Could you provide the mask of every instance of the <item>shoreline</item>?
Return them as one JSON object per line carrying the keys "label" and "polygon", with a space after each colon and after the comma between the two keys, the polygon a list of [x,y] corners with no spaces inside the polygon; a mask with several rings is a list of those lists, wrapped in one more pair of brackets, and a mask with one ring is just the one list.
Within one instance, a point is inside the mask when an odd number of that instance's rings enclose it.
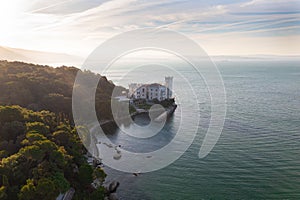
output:
{"label": "shoreline", "polygon": [[[167,108],[166,109],[167,118],[171,117],[177,108],[177,104],[174,104],[172,105]],[[148,114],[149,112],[149,110],[142,109],[141,111],[136,111],[130,114],[130,117],[133,118],[136,116],[143,114]],[[111,123],[115,123],[116,124],[114,119],[110,119],[108,120],[103,120],[99,122],[100,126],[106,125]],[[163,112],[162,114],[164,114]]]}
{"label": "shoreline", "polygon": [[[106,197],[107,200],[114,200],[119,199],[117,195],[117,188],[119,187],[120,183],[118,180],[114,180],[104,185],[103,185],[106,189],[107,194]],[[162,118],[170,118],[173,114],[175,111],[177,107],[178,106],[174,103],[175,104],[168,106],[170,107],[165,108],[165,112],[161,113],[155,120],[162,121],[158,118],[164,117]],[[101,161],[101,160],[97,159],[91,155],[87,155],[87,161],[90,159],[88,158],[92,158],[92,162],[89,162],[93,167],[98,167],[100,166],[104,171],[107,174],[104,169],[105,167]],[[111,119],[112,120],[104,120],[100,122],[99,121],[100,126],[105,126],[111,124],[116,125],[116,124],[115,120]],[[141,112],[136,111],[136,112],[130,114],[130,116],[132,119],[136,116],[147,113],[149,113],[149,110],[145,110]],[[95,145],[100,142],[95,136],[94,134],[93,136],[96,141]],[[134,172],[133,175],[137,176]],[[115,189],[111,189],[112,186]],[[96,148],[98,147],[96,146],[95,146]],[[98,151],[97,154],[99,153]]]}

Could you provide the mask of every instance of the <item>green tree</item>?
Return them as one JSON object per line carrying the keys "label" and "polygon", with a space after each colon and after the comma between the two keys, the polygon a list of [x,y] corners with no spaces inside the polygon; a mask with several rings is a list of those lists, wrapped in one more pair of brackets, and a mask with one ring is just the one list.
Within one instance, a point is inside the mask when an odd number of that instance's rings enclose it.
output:
{"label": "green tree", "polygon": [[6,200],[8,196],[6,193],[6,187],[5,186],[1,186],[0,189],[0,200]]}
{"label": "green tree", "polygon": [[9,184],[8,179],[6,175],[3,175],[2,178],[2,185],[6,187],[9,187]]}
{"label": "green tree", "polygon": [[95,199],[101,200],[99,199],[104,199],[105,195],[105,191],[104,187],[101,187],[97,188],[95,191],[94,190],[90,196],[90,199],[93,200],[97,200]]}
{"label": "green tree", "polygon": [[56,190],[57,190],[61,193],[65,193],[70,187],[70,184],[69,183],[65,178],[63,174],[63,173],[58,172],[56,173],[52,176],[52,179],[54,183]]}
{"label": "green tree", "polygon": [[37,199],[49,200],[53,200],[54,199],[59,195],[59,191],[57,190],[56,189],[54,182],[49,178],[43,178],[39,180],[36,187],[36,193]]}
{"label": "green tree", "polygon": [[49,126],[46,126],[44,123],[40,122],[28,122],[30,123],[26,123],[26,131],[28,132],[35,131],[45,136],[46,136],[50,133],[49,128]]}
{"label": "green tree", "polygon": [[23,121],[24,119],[23,115],[19,106],[0,106],[0,122],[4,123],[6,122],[19,121]]}
{"label": "green tree", "polygon": [[40,134],[36,131],[32,131],[27,133],[26,134],[26,139],[22,141],[22,144],[25,145],[31,145],[36,141],[46,140],[48,139],[44,136]]}
{"label": "green tree", "polygon": [[44,151],[38,146],[36,145],[30,145],[32,146],[27,146],[21,149],[20,152],[23,155],[29,160],[33,160],[39,162],[41,162],[45,155]]}
{"label": "green tree", "polygon": [[64,130],[57,130],[59,131],[55,131],[53,134],[53,136],[59,145],[69,146],[70,144],[70,142],[69,142],[72,136],[71,137],[70,133]]}
{"label": "green tree", "polygon": [[80,184],[84,187],[85,187],[92,183],[93,179],[92,175],[93,171],[92,167],[90,165],[86,164],[85,164],[81,166],[80,166],[79,170],[79,174],[78,176]]}
{"label": "green tree", "polygon": [[35,200],[36,198],[36,188],[32,179],[28,179],[26,184],[23,186],[22,187],[20,191],[18,196],[20,200]]}
{"label": "green tree", "polygon": [[[104,180],[105,174],[102,169],[95,170],[88,164],[84,155],[85,151],[74,127],[60,115],[56,115],[48,111],[35,112],[18,106],[0,106],[0,131],[2,134],[4,129],[7,134],[0,135],[0,176],[2,180],[0,191],[0,200],[5,198],[10,200],[21,199],[55,199],[60,192],[64,192],[72,186],[77,190],[75,195],[77,199],[94,199],[102,196],[102,192],[89,187],[93,180],[93,176],[96,179]],[[0,60],[0,90],[1,88],[1,62]],[[9,117],[5,116],[9,113]]]}
{"label": "green tree", "polygon": [[98,167],[94,169],[93,174],[93,178],[96,179],[100,179],[104,180],[106,176],[106,175],[102,168]]}
{"label": "green tree", "polygon": [[1,133],[0,136],[1,140],[8,140],[6,141],[12,140],[16,140],[18,135],[24,134],[25,128],[22,122],[16,121],[9,121],[11,122],[6,122],[2,125],[1,129]]}

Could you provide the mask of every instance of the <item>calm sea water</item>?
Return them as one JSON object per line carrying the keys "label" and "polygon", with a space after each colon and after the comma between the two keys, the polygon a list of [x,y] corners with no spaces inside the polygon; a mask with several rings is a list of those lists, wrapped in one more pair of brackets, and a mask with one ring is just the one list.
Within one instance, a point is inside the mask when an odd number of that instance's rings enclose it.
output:
{"label": "calm sea water", "polygon": [[[198,154],[205,132],[208,126],[210,114],[209,101],[206,94],[203,82],[196,77],[191,76],[190,81],[200,82],[195,91],[202,93],[203,100],[199,103],[201,118],[198,134],[193,143],[181,158],[166,168],[153,172],[140,175],[136,177],[131,174],[119,172],[107,167],[104,168],[108,174],[107,181],[118,180],[121,184],[118,190],[119,199],[132,200],[150,200],[183,199],[187,200],[210,199],[300,199],[300,67],[299,62],[241,61],[237,62],[221,62],[217,63],[224,82],[227,94],[227,115],[223,131],[217,144],[207,157],[199,159]],[[129,150],[137,152],[147,152],[161,147],[168,143],[174,136],[180,122],[180,104],[174,115],[165,126],[159,136],[142,140],[130,137],[118,130],[112,131],[110,137],[113,143],[120,144]],[[108,78],[118,82],[118,78],[122,76],[124,71],[121,69],[112,71],[107,74]],[[179,67],[182,73],[189,73],[189,68]],[[148,74],[149,80],[157,81],[157,76]],[[136,119],[139,123],[143,123],[145,119],[142,116]],[[137,71],[136,76],[142,73]],[[127,82],[131,82],[129,76]]]}

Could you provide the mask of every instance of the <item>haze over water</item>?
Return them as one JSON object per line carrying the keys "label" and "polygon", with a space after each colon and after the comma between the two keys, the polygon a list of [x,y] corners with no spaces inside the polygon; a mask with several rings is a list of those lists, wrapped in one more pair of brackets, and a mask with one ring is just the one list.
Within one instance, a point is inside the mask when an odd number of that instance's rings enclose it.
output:
{"label": "haze over water", "polygon": [[[218,62],[217,64],[222,76],[227,94],[227,114],[223,131],[217,144],[207,157],[199,159],[198,154],[204,135],[209,123],[210,111],[208,96],[203,80],[199,80],[197,76],[190,73],[191,77],[190,81],[196,81],[197,88],[193,88],[204,98],[199,104],[201,117],[198,133],[193,143],[183,156],[171,165],[161,170],[140,175],[136,178],[131,174],[122,173],[105,167],[109,179],[115,179],[121,182],[118,192],[121,199],[184,199],[188,200],[199,199],[300,199],[300,193],[300,71],[299,62],[279,61],[235,61],[233,62]],[[111,140],[116,144],[121,144],[126,149],[137,152],[145,152],[160,148],[172,140],[180,122],[181,112],[179,107],[160,133],[158,137],[142,140],[130,137],[116,129],[110,136]],[[107,75],[108,79],[118,82],[118,78],[124,75],[124,69],[111,70]],[[160,78],[149,73],[146,78],[155,82],[163,79],[165,74],[161,74]],[[173,64],[179,71],[188,74],[190,69],[179,64]],[[147,119],[141,116],[135,119],[140,123],[146,123]],[[181,84],[174,80],[174,90]],[[123,86],[127,87],[125,80]],[[185,117],[189,117],[188,113]]]}

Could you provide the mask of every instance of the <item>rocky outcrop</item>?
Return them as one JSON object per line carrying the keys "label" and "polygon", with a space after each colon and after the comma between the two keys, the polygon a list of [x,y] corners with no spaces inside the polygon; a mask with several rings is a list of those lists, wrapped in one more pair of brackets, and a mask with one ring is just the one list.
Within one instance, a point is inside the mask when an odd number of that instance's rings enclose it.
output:
{"label": "rocky outcrop", "polygon": [[120,183],[118,181],[114,181],[109,184],[108,189],[109,193],[115,193],[117,189],[118,188]]}
{"label": "rocky outcrop", "polygon": [[115,193],[111,193],[108,197],[108,200],[118,200],[118,198],[116,194]]}
{"label": "rocky outcrop", "polygon": [[106,189],[106,195],[105,200],[118,200],[118,198],[116,194],[116,191],[120,184],[118,181],[112,181],[108,186]]}

